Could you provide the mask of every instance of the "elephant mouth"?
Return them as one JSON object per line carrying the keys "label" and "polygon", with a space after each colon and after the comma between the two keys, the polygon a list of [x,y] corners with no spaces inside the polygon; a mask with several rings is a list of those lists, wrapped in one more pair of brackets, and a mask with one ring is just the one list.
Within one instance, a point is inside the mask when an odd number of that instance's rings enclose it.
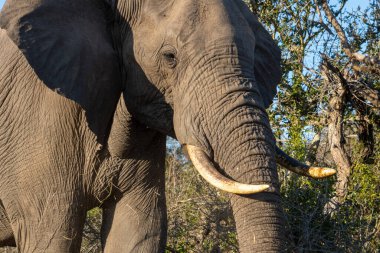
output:
{"label": "elephant mouth", "polygon": [[[189,157],[198,173],[209,183],[220,190],[231,193],[245,195],[263,192],[271,186],[267,184],[261,184],[257,185],[240,183],[229,178],[221,174],[215,167],[212,160],[210,158],[201,148],[191,145],[185,145]],[[337,170],[330,168],[309,166],[291,157],[279,148],[276,145],[276,162],[287,169],[300,175],[316,179],[319,179],[331,176],[335,174]]]}

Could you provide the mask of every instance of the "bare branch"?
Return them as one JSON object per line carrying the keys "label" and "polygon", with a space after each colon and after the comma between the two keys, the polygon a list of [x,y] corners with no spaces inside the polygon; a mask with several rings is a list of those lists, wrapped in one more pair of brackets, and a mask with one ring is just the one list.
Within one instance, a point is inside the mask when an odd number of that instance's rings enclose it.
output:
{"label": "bare branch", "polygon": [[351,57],[353,56],[353,52],[351,47],[349,43],[345,33],[342,27],[338,21],[337,20],[335,16],[332,12],[326,0],[320,0],[320,2],[325,13],[330,23],[331,23],[340,39],[342,47],[347,56]]}
{"label": "bare branch", "polygon": [[[380,65],[380,58],[372,56],[373,57],[367,56],[366,56],[358,52],[354,52],[342,27],[331,10],[327,2],[327,0],[319,0],[319,2],[322,6],[327,18],[332,25],[336,32],[340,40],[341,44],[343,50],[347,56],[356,60],[357,61],[364,63],[368,65],[376,65],[376,66]],[[319,9],[317,5],[317,7],[317,12]]]}
{"label": "bare branch", "polygon": [[368,105],[376,108],[380,108],[380,92],[377,90],[371,88],[367,85],[364,83],[358,81],[348,82],[348,87],[351,94],[352,94],[364,103]]}

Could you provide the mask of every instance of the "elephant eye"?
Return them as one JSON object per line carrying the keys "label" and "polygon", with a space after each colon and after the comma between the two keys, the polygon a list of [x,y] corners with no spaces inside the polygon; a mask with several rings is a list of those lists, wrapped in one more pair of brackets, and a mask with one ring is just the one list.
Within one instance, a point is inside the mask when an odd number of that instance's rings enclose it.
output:
{"label": "elephant eye", "polygon": [[177,66],[177,60],[175,50],[169,50],[171,51],[166,51],[162,53],[163,60],[165,64],[168,68],[173,69]]}

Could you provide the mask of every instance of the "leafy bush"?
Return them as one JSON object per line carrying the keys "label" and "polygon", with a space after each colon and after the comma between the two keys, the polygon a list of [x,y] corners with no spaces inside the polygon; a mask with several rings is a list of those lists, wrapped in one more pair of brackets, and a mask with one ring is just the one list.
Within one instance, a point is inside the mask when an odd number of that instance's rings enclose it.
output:
{"label": "leafy bush", "polygon": [[232,211],[226,195],[217,191],[202,179],[190,164],[184,163],[177,159],[175,155],[168,154],[166,165],[167,178],[166,185],[168,212],[168,237],[167,252],[237,252],[236,233],[232,216]]}

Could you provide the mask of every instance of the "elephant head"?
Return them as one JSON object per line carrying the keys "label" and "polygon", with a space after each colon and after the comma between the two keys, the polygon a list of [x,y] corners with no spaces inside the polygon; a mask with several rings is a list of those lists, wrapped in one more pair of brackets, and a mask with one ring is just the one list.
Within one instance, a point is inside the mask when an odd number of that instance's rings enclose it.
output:
{"label": "elephant head", "polygon": [[[46,86],[78,104],[85,110],[88,124],[97,137],[100,144],[105,144],[108,137],[113,116],[120,94],[123,94],[126,107],[135,119],[148,127],[174,137],[188,150],[189,156],[200,173],[215,186],[232,193],[231,198],[241,252],[279,252],[283,249],[284,233],[284,222],[281,209],[278,178],[276,168],[276,147],[266,110],[276,93],[276,86],[281,77],[280,60],[280,51],[269,34],[241,0],[164,0],[34,0],[30,1],[8,0],[1,13],[0,25],[23,53],[33,70]],[[297,172],[310,176],[309,168],[293,161],[281,163],[298,168]],[[279,151],[281,158],[289,158]]]}
{"label": "elephant head", "polygon": [[[265,109],[271,102],[276,92],[276,86],[280,79],[280,51],[270,36],[250,12],[243,2],[234,1],[207,0],[207,1],[129,1],[137,10],[123,10],[123,1],[114,2],[113,8],[122,12],[115,22],[119,25],[114,32],[122,43],[120,50],[124,62],[126,87],[124,96],[128,110],[140,121],[167,134],[171,132],[170,127],[173,121],[175,137],[188,149],[190,157],[203,175],[215,185],[231,192],[248,194],[243,196],[235,194],[230,195],[237,228],[241,252],[281,251],[284,238],[283,229],[284,225],[281,209],[275,155],[275,142]],[[123,29],[131,29],[123,34],[118,33]],[[251,194],[269,188],[266,192]],[[220,172],[216,172],[215,166],[219,167]],[[173,110],[173,120],[169,113]],[[148,96],[146,90],[151,90]]]}

